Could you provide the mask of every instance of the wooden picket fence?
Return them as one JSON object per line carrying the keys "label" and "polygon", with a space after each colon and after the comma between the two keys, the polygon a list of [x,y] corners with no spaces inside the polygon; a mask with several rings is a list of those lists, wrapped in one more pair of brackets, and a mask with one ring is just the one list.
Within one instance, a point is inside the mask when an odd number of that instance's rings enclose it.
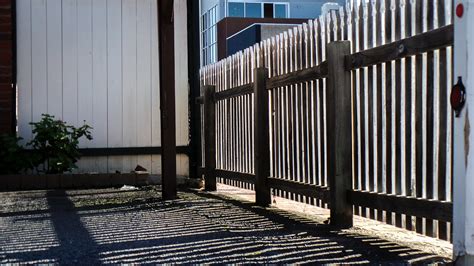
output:
{"label": "wooden picket fence", "polygon": [[265,206],[271,203],[271,194],[331,209],[331,224],[342,227],[351,226],[353,213],[442,239],[450,240],[452,213],[452,112],[448,102],[452,78],[452,49],[453,39],[451,0],[373,0],[369,2],[352,0],[345,7],[264,41],[201,70],[202,97],[197,100],[202,104],[202,167],[207,189],[214,190],[217,181],[232,185],[256,190],[256,203]]}

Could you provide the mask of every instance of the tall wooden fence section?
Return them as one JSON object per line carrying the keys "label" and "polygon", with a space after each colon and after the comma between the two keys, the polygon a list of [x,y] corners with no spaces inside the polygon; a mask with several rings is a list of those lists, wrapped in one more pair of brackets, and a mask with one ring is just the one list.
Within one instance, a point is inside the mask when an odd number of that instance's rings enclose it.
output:
{"label": "tall wooden fence section", "polygon": [[216,180],[232,185],[256,190],[258,204],[266,206],[270,203],[271,194],[331,209],[331,223],[343,227],[352,225],[352,213],[450,241],[450,224],[452,217],[451,188],[452,173],[451,169],[452,113],[448,106],[449,92],[452,82],[452,49],[453,39],[451,0],[372,0],[368,2],[348,1],[345,7],[257,44],[213,65],[201,69],[202,97],[197,101],[202,104],[202,160],[207,189],[214,190]]}

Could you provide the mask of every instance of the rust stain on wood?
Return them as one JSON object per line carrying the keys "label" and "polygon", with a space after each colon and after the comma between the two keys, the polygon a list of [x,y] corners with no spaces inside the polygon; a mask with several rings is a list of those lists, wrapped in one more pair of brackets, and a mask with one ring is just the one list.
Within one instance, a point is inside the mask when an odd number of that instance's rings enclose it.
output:
{"label": "rust stain on wood", "polygon": [[470,144],[469,140],[470,136],[470,128],[469,111],[470,110],[466,109],[466,121],[464,129],[464,134],[465,152],[465,164],[467,168],[468,163],[468,159]]}

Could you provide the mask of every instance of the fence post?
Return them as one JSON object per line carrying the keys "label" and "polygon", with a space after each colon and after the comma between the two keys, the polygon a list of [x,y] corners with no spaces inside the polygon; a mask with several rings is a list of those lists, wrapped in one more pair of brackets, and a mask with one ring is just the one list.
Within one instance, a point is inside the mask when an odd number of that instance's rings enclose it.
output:
{"label": "fence post", "polygon": [[330,221],[332,225],[342,228],[348,228],[353,226],[353,211],[352,204],[348,201],[347,192],[352,189],[352,138],[351,78],[350,71],[346,71],[345,66],[345,56],[350,54],[350,41],[339,41],[330,43],[327,48],[328,73],[327,102],[327,133],[328,173],[330,193]]}
{"label": "fence post", "polygon": [[271,196],[270,189],[268,185],[268,178],[270,175],[270,164],[269,115],[269,110],[268,91],[266,87],[266,81],[268,77],[268,69],[260,67],[255,69],[254,96],[255,119],[254,120],[254,134],[255,148],[254,152],[256,182],[255,186],[256,192],[256,204],[263,207],[270,205],[271,201]]}
{"label": "fence post", "polygon": [[204,141],[205,153],[205,169],[204,173],[205,179],[205,190],[210,191],[216,191],[216,177],[215,173],[216,165],[216,139],[215,104],[214,96],[215,94],[215,86],[208,86],[204,86],[204,131],[205,137]]}

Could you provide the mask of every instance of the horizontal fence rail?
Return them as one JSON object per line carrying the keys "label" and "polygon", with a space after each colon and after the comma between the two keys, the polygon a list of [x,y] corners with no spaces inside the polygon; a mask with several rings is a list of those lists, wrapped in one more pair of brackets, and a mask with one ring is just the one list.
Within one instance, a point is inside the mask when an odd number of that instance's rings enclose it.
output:
{"label": "horizontal fence rail", "polygon": [[352,70],[375,65],[414,56],[425,53],[444,48],[452,45],[454,41],[454,25],[449,25],[437,29],[407,38],[388,44],[361,51],[346,57],[346,70]]}
{"label": "horizontal fence rail", "polygon": [[221,91],[215,94],[215,99],[216,101],[220,101],[237,97],[242,96],[253,93],[253,84],[252,83],[248,84],[247,84],[232,88],[232,89]]}
{"label": "horizontal fence rail", "polygon": [[281,75],[270,78],[267,83],[267,88],[270,89],[281,87],[289,86],[300,83],[304,83],[327,77],[328,71],[327,67],[327,62],[323,62],[319,65],[314,67],[293,72],[286,74]]}
{"label": "horizontal fence rail", "polygon": [[[216,114],[206,117],[215,121],[214,138],[203,135],[202,158],[209,152],[214,152],[215,166],[210,172],[210,177],[230,185],[256,190],[257,202],[263,206],[269,205],[271,194],[331,209],[331,223],[345,228],[352,224],[352,213],[450,241],[452,213],[452,175],[451,171],[452,111],[448,108],[449,90],[452,83],[452,54],[453,34],[451,1],[385,0],[369,1],[348,1],[346,6],[246,49],[219,62],[200,69],[202,88],[214,86],[213,102]],[[257,69],[267,69],[264,80],[256,75]],[[205,96],[196,99],[205,114]],[[204,161],[202,173],[206,174],[213,165]],[[345,53],[342,41],[346,41],[351,46]],[[202,133],[208,132],[207,123],[203,121]],[[216,145],[215,153],[208,143],[214,141]]]}
{"label": "horizontal fence rail", "polygon": [[453,206],[451,202],[446,202],[405,196],[384,194],[371,192],[359,191],[349,191],[348,199],[355,205],[402,214],[404,214],[433,219],[446,222],[452,222],[452,210]]}

